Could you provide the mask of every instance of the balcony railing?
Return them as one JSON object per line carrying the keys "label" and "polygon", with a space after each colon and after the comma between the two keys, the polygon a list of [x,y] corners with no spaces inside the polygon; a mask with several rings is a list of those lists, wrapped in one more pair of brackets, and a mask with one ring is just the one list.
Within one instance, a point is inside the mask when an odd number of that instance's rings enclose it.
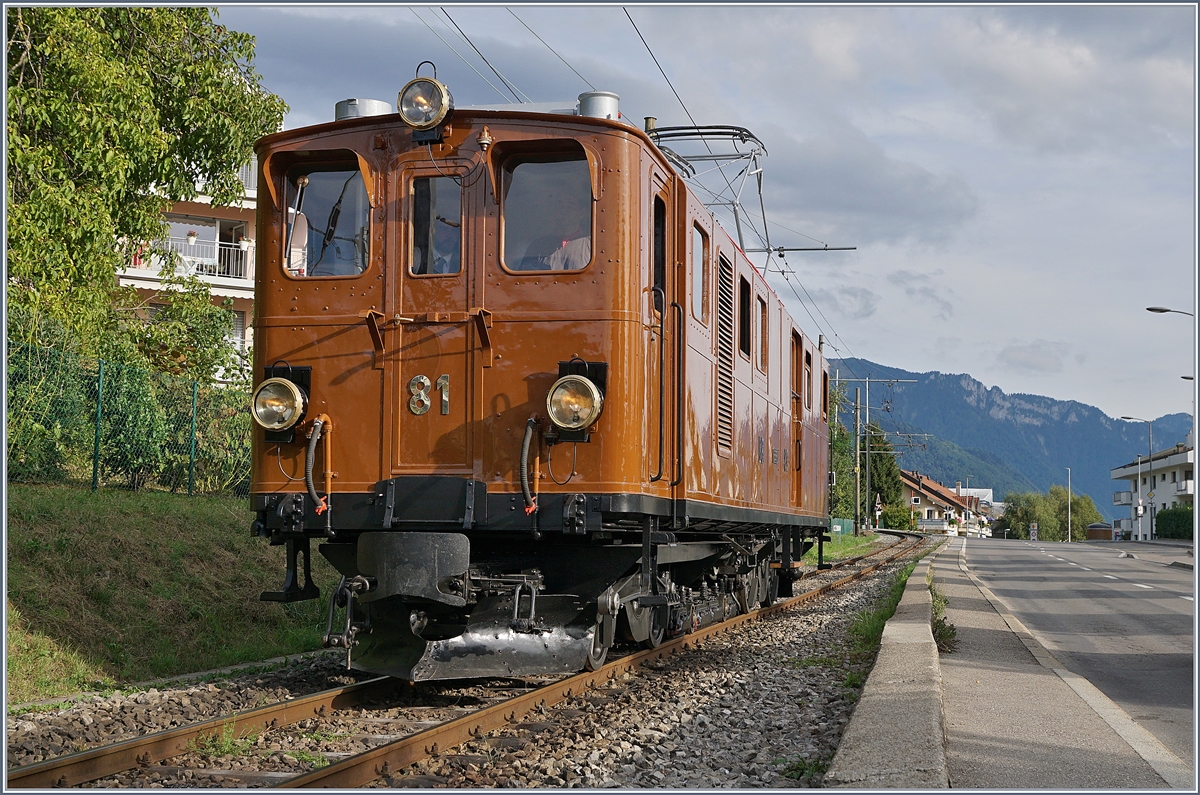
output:
{"label": "balcony railing", "polygon": [[[156,248],[164,248],[179,255],[180,263],[176,272],[182,275],[209,276],[236,279],[252,279],[252,265],[254,254],[254,246],[249,244],[244,250],[241,245],[214,241],[172,237],[157,244]],[[161,270],[162,260],[156,255],[141,255],[134,258],[131,268]]]}
{"label": "balcony railing", "polygon": [[1126,506],[1132,504],[1133,500],[1131,491],[1122,491],[1113,493],[1113,506]]}
{"label": "balcony railing", "polygon": [[1194,495],[1194,480],[1184,480],[1177,483],[1175,491],[1176,495]]}

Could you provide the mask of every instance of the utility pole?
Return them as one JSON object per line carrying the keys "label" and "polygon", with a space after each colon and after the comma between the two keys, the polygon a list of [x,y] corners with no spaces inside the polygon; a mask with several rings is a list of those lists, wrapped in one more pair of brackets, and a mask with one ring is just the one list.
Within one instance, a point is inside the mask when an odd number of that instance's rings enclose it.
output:
{"label": "utility pole", "polygon": [[1068,474],[1068,543],[1071,543],[1071,527],[1072,523],[1071,518],[1071,467],[1065,467]]}
{"label": "utility pole", "polygon": [[[869,376],[863,379],[843,379],[843,381],[858,382],[865,382],[865,401],[864,405],[865,423],[865,492],[869,500],[871,493],[870,454],[870,438],[871,434],[869,416],[869,386],[872,379]],[[917,380],[909,379],[877,379],[876,382],[885,381],[890,385],[897,383],[917,383]],[[858,391],[856,387],[856,404]],[[856,427],[856,440],[858,432]],[[858,416],[856,411],[856,422]]]}
{"label": "utility pole", "polygon": [[855,446],[854,450],[855,454],[854,466],[855,478],[855,516],[854,535],[859,536],[861,527],[860,464],[860,389],[856,386],[854,409],[855,413],[854,430]]}

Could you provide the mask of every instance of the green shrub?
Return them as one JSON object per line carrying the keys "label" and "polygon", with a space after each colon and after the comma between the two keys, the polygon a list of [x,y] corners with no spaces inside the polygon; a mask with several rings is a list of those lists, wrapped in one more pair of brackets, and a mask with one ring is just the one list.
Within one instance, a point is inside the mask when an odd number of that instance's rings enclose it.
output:
{"label": "green shrub", "polygon": [[1194,511],[1191,505],[1181,505],[1158,511],[1155,516],[1155,524],[1157,537],[1167,539],[1193,539],[1194,529]]}

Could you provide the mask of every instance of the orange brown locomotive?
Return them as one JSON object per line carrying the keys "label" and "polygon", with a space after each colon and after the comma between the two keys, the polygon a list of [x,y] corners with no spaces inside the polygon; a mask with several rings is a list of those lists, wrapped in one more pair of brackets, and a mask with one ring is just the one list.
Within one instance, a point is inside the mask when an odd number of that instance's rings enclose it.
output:
{"label": "orange brown locomotive", "polygon": [[419,77],[401,91],[397,108],[373,100],[347,100],[332,123],[278,133],[260,140],[252,497],[256,532],[288,550],[284,587],[261,598],[289,602],[319,596],[309,577],[310,539],[342,576],[331,604],[326,644],[346,648],[352,668],[414,680],[566,672],[599,665],[617,636],[651,645],[789,593],[799,558],[828,528],[829,372],[821,350],[795,323],[763,278],[680,177],[672,154],[650,134],[621,120],[612,93],[584,94],[575,108],[455,109],[442,83]]}

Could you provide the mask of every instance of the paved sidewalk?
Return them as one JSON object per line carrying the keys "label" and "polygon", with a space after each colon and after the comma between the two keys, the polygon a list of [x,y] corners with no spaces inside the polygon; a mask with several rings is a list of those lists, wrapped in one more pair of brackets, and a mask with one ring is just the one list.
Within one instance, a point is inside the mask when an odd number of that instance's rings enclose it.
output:
{"label": "paved sidewalk", "polygon": [[933,562],[934,584],[949,599],[945,618],[957,628],[957,652],[939,655],[942,684],[947,766],[951,788],[1064,789],[1192,787],[1194,774],[1087,681],[1066,671],[969,573],[969,562],[962,557],[963,542],[956,540],[941,547]]}

